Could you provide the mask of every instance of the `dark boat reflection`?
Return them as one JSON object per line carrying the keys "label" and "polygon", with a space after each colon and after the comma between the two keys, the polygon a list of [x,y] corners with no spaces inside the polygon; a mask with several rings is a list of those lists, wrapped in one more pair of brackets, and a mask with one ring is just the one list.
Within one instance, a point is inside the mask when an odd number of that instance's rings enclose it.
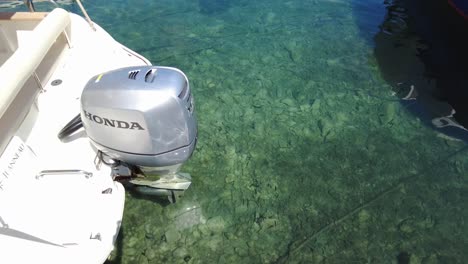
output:
{"label": "dark boat reflection", "polygon": [[468,76],[468,22],[453,9],[447,1],[435,0],[388,0],[384,2],[387,7],[387,16],[381,26],[381,30],[375,37],[375,53],[382,75],[409,110],[420,116],[422,120],[450,135],[467,140],[468,136]]}
{"label": "dark boat reflection", "polygon": [[464,0],[448,0],[448,3],[462,16],[466,19],[468,19],[468,1]]}

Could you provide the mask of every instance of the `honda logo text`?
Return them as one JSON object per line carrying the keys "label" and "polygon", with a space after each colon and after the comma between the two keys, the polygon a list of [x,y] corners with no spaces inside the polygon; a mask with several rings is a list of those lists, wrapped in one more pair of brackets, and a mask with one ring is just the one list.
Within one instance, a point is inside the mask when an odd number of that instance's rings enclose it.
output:
{"label": "honda logo text", "polygon": [[84,110],[83,111],[86,118],[95,123],[115,128],[127,129],[138,130],[144,130],[144,128],[137,122],[129,122],[121,120],[116,120],[103,117],[90,113]]}

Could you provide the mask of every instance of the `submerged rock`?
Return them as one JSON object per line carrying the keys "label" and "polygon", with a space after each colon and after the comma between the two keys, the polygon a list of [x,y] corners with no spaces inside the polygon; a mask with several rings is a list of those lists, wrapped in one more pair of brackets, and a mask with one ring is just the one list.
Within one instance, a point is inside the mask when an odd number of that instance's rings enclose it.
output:
{"label": "submerged rock", "polygon": [[226,225],[224,219],[220,216],[216,216],[216,217],[209,219],[206,224],[207,226],[212,232],[219,233],[223,231]]}
{"label": "submerged rock", "polygon": [[181,234],[174,228],[169,228],[165,233],[165,238],[167,243],[170,244],[176,243],[181,237]]}

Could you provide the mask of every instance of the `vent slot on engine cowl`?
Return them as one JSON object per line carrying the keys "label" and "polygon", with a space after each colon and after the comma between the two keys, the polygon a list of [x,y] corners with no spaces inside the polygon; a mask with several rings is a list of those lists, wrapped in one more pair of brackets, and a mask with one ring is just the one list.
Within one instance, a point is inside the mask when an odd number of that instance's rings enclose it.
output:
{"label": "vent slot on engine cowl", "polygon": [[140,71],[141,70],[133,70],[135,71],[130,71],[128,75],[128,78],[131,79],[135,80],[137,76]]}
{"label": "vent slot on engine cowl", "polygon": [[185,82],[182,90],[178,96],[180,99],[183,99],[186,95],[188,89],[188,85],[187,82]]}
{"label": "vent slot on engine cowl", "polygon": [[154,80],[156,76],[157,69],[152,69],[148,71],[145,76],[145,82],[150,83],[152,83]]}

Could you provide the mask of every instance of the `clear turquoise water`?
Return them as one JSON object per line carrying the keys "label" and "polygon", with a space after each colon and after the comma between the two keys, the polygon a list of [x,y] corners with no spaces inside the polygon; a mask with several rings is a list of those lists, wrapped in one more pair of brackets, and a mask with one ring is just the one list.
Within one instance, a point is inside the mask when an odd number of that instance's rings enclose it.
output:
{"label": "clear turquoise water", "polygon": [[[156,65],[168,65],[180,68],[189,76],[194,93],[199,124],[199,139],[196,151],[184,168],[193,178],[192,186],[178,204],[165,205],[146,198],[128,194],[122,229],[111,263],[464,263],[468,256],[468,210],[467,145],[436,130],[422,117],[409,110],[411,103],[400,101],[390,83],[383,79],[382,64],[375,52],[379,48],[375,40],[388,11],[381,0],[311,0],[305,1],[249,0],[129,0],[109,1],[97,0],[84,2],[91,17],[119,41],[145,56]],[[78,8],[72,5],[66,8],[78,12]],[[406,67],[411,63],[391,66]],[[415,66],[408,70],[421,70]]]}

